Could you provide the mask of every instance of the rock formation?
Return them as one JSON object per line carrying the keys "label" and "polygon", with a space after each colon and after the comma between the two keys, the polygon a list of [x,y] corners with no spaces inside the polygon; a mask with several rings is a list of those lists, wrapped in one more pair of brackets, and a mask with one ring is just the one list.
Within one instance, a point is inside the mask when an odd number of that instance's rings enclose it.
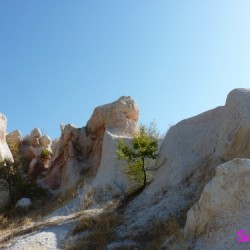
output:
{"label": "rock formation", "polygon": [[[109,179],[105,182],[110,182],[110,174],[112,175],[116,168],[116,163],[114,159],[115,151],[114,145],[115,141],[113,141],[108,138],[111,133],[116,136],[131,137],[132,134],[138,131],[137,122],[138,121],[139,109],[133,100],[129,97],[125,97],[123,96],[116,101],[96,108],[86,126],[82,128],[77,128],[72,125],[61,126],[61,135],[60,139],[53,143],[53,155],[45,182],[51,189],[66,189],[73,185],[79,180],[81,175],[89,175],[94,176],[98,170],[101,171],[106,168],[111,169],[107,177]],[[109,161],[106,160],[107,157],[106,153],[111,157]]]}
{"label": "rock formation", "polygon": [[[186,212],[199,198],[204,187],[214,176],[216,167],[228,161],[238,158],[250,158],[250,89],[235,89],[229,93],[225,106],[219,107],[196,116],[182,121],[170,128],[164,139],[160,149],[157,161],[158,170],[153,182],[149,185],[139,197],[132,202],[125,213],[127,220],[128,228],[124,230],[130,231],[130,229],[135,227],[142,228],[154,218],[164,219],[166,221],[172,216],[181,217],[185,216]],[[134,211],[133,217],[130,217],[131,211]],[[133,218],[141,218],[137,221]],[[221,197],[222,201],[225,198]]]}
{"label": "rock formation", "polygon": [[42,174],[47,169],[49,162],[50,157],[52,153],[51,146],[52,142],[48,135],[42,135],[41,131],[37,128],[34,128],[29,135],[26,135],[23,139],[20,131],[16,130],[10,133],[6,137],[7,141],[9,145],[17,145],[20,149],[20,156],[25,159],[26,159],[29,164],[28,169],[28,174],[31,178],[36,179],[36,177]]}
{"label": "rock formation", "polygon": [[156,177],[155,184],[151,185],[148,192],[154,192],[162,188],[162,186],[173,186],[200,171],[201,166],[204,162],[208,165],[205,170],[206,173],[210,168],[214,168],[219,164],[237,158],[246,158],[250,157],[250,95],[250,90],[246,89],[235,89],[229,93],[225,106],[219,107],[196,116],[182,121],[176,125],[170,128],[162,144],[157,161],[158,167],[162,166],[159,171]]}
{"label": "rock formation", "polygon": [[[13,158],[10,150],[6,141],[6,131],[7,119],[4,115],[0,113],[0,162],[7,160],[12,161],[13,161]],[[0,182],[0,208],[1,207],[7,204],[9,199],[9,193],[2,186]],[[2,180],[0,180],[1,183]]]}
{"label": "rock formation", "polygon": [[6,142],[6,127],[7,121],[6,117],[2,114],[0,112],[0,162],[5,160],[9,160],[13,161],[13,158],[9,148]]}
{"label": "rock formation", "polygon": [[249,209],[250,197],[249,193],[250,187],[250,160],[246,159],[235,159],[216,168],[216,175],[205,187],[198,202],[188,211],[186,224],[184,230],[186,238],[190,241],[192,249],[213,249],[217,250],[224,249],[246,249],[250,242],[241,243],[236,240],[238,239],[242,239],[241,235],[245,233],[250,235],[249,217],[250,213]]}
{"label": "rock formation", "polygon": [[20,131],[18,130],[16,130],[12,132],[8,134],[7,134],[6,138],[8,145],[14,144],[20,146],[22,141],[22,136]]}
{"label": "rock formation", "polygon": [[[249,208],[250,198],[248,194],[250,173],[250,160],[245,158],[250,158],[250,89],[235,89],[229,93],[225,105],[185,120],[170,128],[161,145],[156,163],[158,170],[154,179],[138,196],[124,202],[122,212],[123,220],[115,230],[115,242],[109,242],[110,249],[116,249],[133,236],[133,240],[129,242],[131,248],[146,249],[153,237],[151,233],[154,229],[163,245],[155,249],[216,249],[247,249],[250,243]],[[82,176],[90,177],[89,189],[98,201],[116,198],[129,193],[129,185],[125,172],[125,162],[117,160],[116,151],[117,140],[122,138],[129,144],[132,135],[138,131],[137,123],[139,112],[137,105],[130,97],[122,97],[115,102],[96,108],[86,126],[81,129],[69,124],[61,126],[61,137],[53,141],[51,146],[53,154],[45,180],[46,184],[52,189],[64,190],[76,184]],[[40,148],[45,148],[51,144],[48,137],[43,137],[37,129],[21,141],[24,154],[31,159],[36,158],[40,153]],[[82,208],[89,197],[84,188],[77,199],[78,205]],[[21,136],[16,132],[8,137],[18,142]],[[171,228],[171,223],[175,223],[175,227]],[[65,207],[61,209],[69,211]]]}
{"label": "rock formation", "polygon": [[28,174],[31,178],[36,179],[36,177],[40,175],[45,171],[47,170],[49,162],[50,157],[52,153],[51,146],[52,142],[50,138],[46,135],[42,135],[41,131],[39,129],[35,128],[34,128],[29,135],[28,135],[24,138],[22,143],[21,150],[22,154],[28,159],[30,160],[29,168],[28,170]]}

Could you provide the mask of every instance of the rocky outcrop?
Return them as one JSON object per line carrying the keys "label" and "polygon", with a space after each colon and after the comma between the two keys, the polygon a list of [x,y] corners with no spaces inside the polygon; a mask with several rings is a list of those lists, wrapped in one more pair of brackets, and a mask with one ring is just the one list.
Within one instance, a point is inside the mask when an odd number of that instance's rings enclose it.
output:
{"label": "rocky outcrop", "polygon": [[29,165],[28,174],[31,178],[36,179],[38,176],[43,174],[47,170],[50,158],[52,153],[51,146],[52,142],[48,135],[42,135],[41,131],[39,129],[35,128],[34,128],[29,135],[28,135],[24,138],[22,142],[21,149],[22,155],[30,161]]}
{"label": "rocky outcrop", "polygon": [[6,160],[14,161],[10,150],[7,143],[6,142],[6,131],[7,119],[4,115],[0,113],[0,162]]}
{"label": "rocky outcrop", "polygon": [[16,147],[17,151],[20,147],[19,156],[26,160],[29,166],[27,170],[29,175],[32,179],[36,179],[40,175],[47,170],[50,158],[52,153],[51,146],[52,142],[49,136],[45,135],[42,135],[41,131],[37,128],[34,128],[29,135],[26,135],[23,139],[20,131],[16,130],[10,133],[6,136],[7,142],[11,147]]}
{"label": "rocky outcrop", "polygon": [[206,165],[205,174],[209,172],[209,169],[214,168],[219,164],[239,157],[244,158],[250,157],[250,89],[235,89],[229,93],[225,106],[219,107],[196,116],[182,121],[176,125],[170,128],[162,144],[157,161],[158,168],[161,166],[154,182],[148,190],[150,194],[158,191],[164,187],[168,187],[173,186],[201,171],[201,166],[205,161]]}
{"label": "rocky outcrop", "polygon": [[[192,205],[199,199],[205,185],[214,177],[216,167],[228,161],[238,158],[250,158],[250,146],[249,142],[250,130],[250,89],[235,89],[229,93],[225,105],[206,112],[191,118],[182,121],[170,128],[162,143],[157,160],[157,167],[159,168],[153,181],[130,205],[125,213],[127,220],[128,228],[124,230],[130,231],[131,228],[141,228],[148,223],[157,217],[166,221],[172,216],[179,218],[183,223],[183,218]],[[132,210],[134,213],[132,217],[130,215]],[[137,221],[133,218],[141,218]]]}
{"label": "rocky outcrop", "polygon": [[[10,150],[6,141],[6,131],[7,119],[4,115],[0,113],[0,162],[7,160],[9,161],[13,161],[13,158]],[[9,194],[7,189],[6,191],[4,180],[1,180],[0,178],[0,207],[2,207],[6,205],[8,203],[9,199]]]}
{"label": "rocky outcrop", "polygon": [[186,237],[190,242],[192,249],[213,249],[217,250],[224,249],[247,249],[249,242],[244,242],[244,235],[248,235],[250,232],[250,228],[248,219],[250,215],[249,207],[250,199],[249,190],[250,192],[250,160],[244,159],[235,159],[216,168],[216,175],[205,187],[198,202],[188,211],[186,224],[184,232]]}
{"label": "rocky outcrop", "polygon": [[[98,171],[107,167],[104,158],[107,157],[106,152],[109,156],[115,154],[114,147],[110,148],[110,144],[104,139],[107,137],[108,131],[112,131],[113,134],[117,136],[129,137],[134,133],[138,131],[137,123],[139,114],[139,110],[135,102],[129,97],[125,97],[123,96],[116,101],[96,108],[93,113],[86,126],[82,128],[77,128],[72,125],[61,126],[61,137],[53,145],[54,150],[48,173],[44,182],[52,189],[66,189],[75,184],[80,179],[81,175],[86,176],[95,176]],[[116,163],[111,159],[108,167],[115,169]]]}
{"label": "rocky outcrop", "polygon": [[7,133],[6,140],[9,146],[10,145],[14,145],[12,144],[20,146],[22,141],[22,136],[20,131],[18,130],[14,130],[16,131],[10,132],[8,135]]}

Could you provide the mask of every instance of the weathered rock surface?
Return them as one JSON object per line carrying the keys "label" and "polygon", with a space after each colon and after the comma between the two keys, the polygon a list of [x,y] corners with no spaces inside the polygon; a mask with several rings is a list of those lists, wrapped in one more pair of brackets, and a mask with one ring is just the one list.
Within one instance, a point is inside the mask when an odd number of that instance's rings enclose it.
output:
{"label": "weathered rock surface", "polygon": [[20,131],[18,130],[14,130],[16,131],[10,132],[8,135],[7,133],[6,140],[9,146],[11,144],[20,145],[22,141],[22,136]]}
{"label": "weathered rock surface", "polygon": [[28,174],[31,178],[35,179],[40,175],[41,175],[47,170],[49,162],[52,152],[51,148],[52,142],[49,136],[46,135],[42,135],[41,131],[37,128],[34,128],[29,135],[28,135],[24,138],[23,139],[21,146],[21,150],[22,156],[23,156],[30,161],[28,172]]}
{"label": "weathered rock surface", "polygon": [[[214,249],[218,250],[227,249],[246,249],[250,242],[241,243],[237,242],[237,239],[241,239],[244,233],[250,233],[249,219],[250,215],[249,205],[250,201],[250,160],[246,159],[235,159],[216,168],[216,175],[205,187],[198,202],[188,211],[186,224],[184,231],[187,239],[192,240],[193,244],[191,249]],[[238,231],[243,229],[247,231],[241,231],[239,237],[237,234]]]}
{"label": "weathered rock surface", "polygon": [[9,160],[13,161],[13,158],[10,150],[6,141],[6,131],[7,119],[4,115],[0,113],[0,162],[5,160]]}
{"label": "weathered rock surface", "polygon": [[[115,151],[113,143],[109,144],[104,137],[106,138],[107,131],[112,130],[112,133],[117,136],[130,136],[139,130],[137,124],[139,113],[139,109],[133,100],[129,97],[121,97],[115,102],[98,107],[94,110],[93,114],[85,127],[81,128],[77,128],[72,125],[61,125],[61,137],[53,145],[53,157],[51,161],[48,173],[44,182],[52,189],[66,189],[75,184],[79,180],[81,175],[88,175],[93,176],[97,173],[98,169],[106,168],[104,158],[108,156],[104,154],[108,153],[108,155],[114,155]],[[109,161],[109,167],[115,169],[115,163],[112,156],[112,160]],[[109,146],[113,147],[109,150]]]}
{"label": "weathered rock surface", "polygon": [[210,168],[216,168],[214,162],[219,163],[228,161],[237,158],[246,158],[250,157],[250,89],[235,89],[229,93],[225,106],[219,107],[196,116],[182,121],[176,125],[170,128],[162,144],[157,161],[158,166],[162,166],[159,171],[154,182],[147,191],[153,193],[165,186],[173,186],[187,178],[196,171],[200,171],[202,161],[210,165],[206,167],[206,171]]}
{"label": "weathered rock surface", "polygon": [[[157,163],[159,168],[154,180],[144,191],[141,195],[130,204],[125,214],[127,222],[129,228],[122,230],[127,232],[132,228],[142,228],[156,217],[166,220],[172,216],[183,216],[186,212],[199,198],[204,187],[214,176],[216,167],[235,158],[250,158],[250,89],[235,89],[229,93],[225,106],[219,107],[196,116],[182,121],[176,125],[170,128],[161,146]],[[132,212],[134,213],[132,217],[130,216]]]}
{"label": "weathered rock surface", "polygon": [[[0,162],[7,160],[13,161],[13,158],[10,150],[6,141],[6,131],[7,119],[4,115],[0,113]],[[5,186],[4,181],[5,180],[0,180],[0,207],[6,206],[9,200],[9,193]]]}

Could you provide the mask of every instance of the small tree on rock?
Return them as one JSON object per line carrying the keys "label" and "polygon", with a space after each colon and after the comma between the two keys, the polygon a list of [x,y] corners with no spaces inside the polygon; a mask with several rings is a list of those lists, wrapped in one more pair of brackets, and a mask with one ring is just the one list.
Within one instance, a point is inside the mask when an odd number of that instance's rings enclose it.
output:
{"label": "small tree on rock", "polygon": [[133,178],[139,183],[142,183],[143,187],[145,187],[147,182],[146,168],[145,164],[145,160],[148,158],[152,159],[156,159],[157,155],[158,145],[158,134],[156,131],[155,125],[151,123],[151,125],[148,129],[145,125],[141,125],[139,133],[134,135],[132,140],[132,144],[133,145],[129,146],[125,144],[124,140],[120,139],[117,144],[117,148],[116,152],[119,160],[124,159],[128,162],[128,175]]}

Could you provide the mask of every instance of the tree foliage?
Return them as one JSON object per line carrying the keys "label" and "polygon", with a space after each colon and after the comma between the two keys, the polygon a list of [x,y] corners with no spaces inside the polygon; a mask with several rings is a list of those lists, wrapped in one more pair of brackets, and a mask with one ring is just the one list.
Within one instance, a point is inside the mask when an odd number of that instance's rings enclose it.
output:
{"label": "tree foliage", "polygon": [[[11,151],[14,161],[14,162],[7,160],[0,163],[0,190],[2,188],[8,191],[10,199],[10,205],[14,205],[18,199],[24,197],[28,197],[38,199],[41,197],[49,197],[49,193],[44,189],[36,185],[36,183],[28,178],[28,174],[27,174],[29,163],[20,153],[20,145],[13,142],[9,142],[8,145]],[[48,153],[45,149],[42,156],[45,158],[49,157]]]}
{"label": "tree foliage", "polygon": [[134,179],[139,183],[142,183],[143,187],[147,184],[147,179],[145,161],[148,158],[152,159],[156,159],[157,155],[158,145],[158,133],[156,127],[153,122],[149,127],[143,126],[145,125],[140,126],[140,130],[139,133],[134,135],[132,140],[132,144],[133,145],[129,146],[125,144],[124,140],[120,139],[117,144],[117,148],[116,152],[119,160],[124,159],[128,162],[128,175]]}
{"label": "tree foliage", "polygon": [[2,187],[3,188],[7,189],[9,193],[10,201],[13,204],[15,202],[17,197],[17,193],[21,191],[24,184],[23,171],[22,164],[20,158],[20,149],[18,145],[14,143],[9,143],[9,147],[13,156],[14,162],[7,160],[0,163],[0,178],[1,182],[0,183]]}

